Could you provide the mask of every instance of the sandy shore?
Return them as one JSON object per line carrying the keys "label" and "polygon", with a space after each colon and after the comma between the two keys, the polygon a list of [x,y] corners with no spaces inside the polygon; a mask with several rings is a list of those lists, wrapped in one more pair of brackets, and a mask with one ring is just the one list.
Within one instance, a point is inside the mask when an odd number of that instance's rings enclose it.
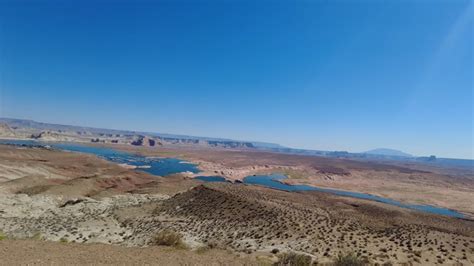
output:
{"label": "sandy shore", "polygon": [[371,162],[309,156],[290,155],[253,151],[239,151],[183,147],[163,147],[158,149],[142,147],[133,147],[125,145],[105,145],[111,147],[148,156],[177,157],[196,163],[202,172],[196,175],[220,175],[231,181],[241,180],[247,176],[256,174],[283,173],[290,177],[285,182],[292,184],[303,184],[370,194],[392,199],[409,204],[422,204],[457,210],[474,219],[474,173],[469,171],[454,169],[447,169],[417,164],[407,164]]}

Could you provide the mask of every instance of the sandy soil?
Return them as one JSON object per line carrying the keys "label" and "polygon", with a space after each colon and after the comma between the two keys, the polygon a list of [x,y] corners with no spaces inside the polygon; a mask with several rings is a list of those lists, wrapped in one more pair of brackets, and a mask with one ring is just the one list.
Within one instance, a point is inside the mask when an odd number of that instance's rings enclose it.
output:
{"label": "sandy soil", "polygon": [[158,149],[117,145],[116,148],[149,156],[178,156],[184,159],[197,163],[205,175],[220,175],[232,180],[240,180],[249,175],[276,172],[284,172],[291,178],[285,182],[293,184],[306,184],[329,188],[360,192],[386,197],[410,204],[427,204],[457,210],[474,219],[474,172],[456,169],[447,169],[417,164],[359,161],[342,159],[280,154],[266,152],[221,150],[216,149],[172,147],[168,146]]}
{"label": "sandy soil", "polygon": [[280,250],[292,250],[313,256],[315,260],[321,263],[331,262],[340,252],[354,252],[371,263],[419,263],[428,265],[450,263],[470,264],[474,262],[474,222],[470,221],[420,213],[373,202],[343,198],[315,192],[293,193],[246,185],[234,185],[222,183],[209,183],[173,197],[156,205],[155,214],[180,219],[181,223],[167,225],[177,230],[194,236],[204,242],[216,242],[223,246],[241,252],[252,253],[260,251],[270,251],[276,248]]}
{"label": "sandy soil", "polygon": [[22,193],[30,195],[48,194],[61,195],[65,197],[73,197],[86,196],[95,197],[108,196],[136,190],[145,187],[154,187],[155,192],[171,195],[201,183],[178,175],[173,178],[165,178],[152,175],[115,164],[92,155],[37,148],[28,148],[5,145],[0,145],[0,192],[11,193]]}
{"label": "sandy soil", "polygon": [[29,240],[4,240],[0,242],[0,256],[2,265],[259,265],[255,259],[219,250],[213,250],[203,253],[198,253],[193,251],[162,247],[132,248],[111,245],[97,244],[79,244]]}
{"label": "sandy soil", "polygon": [[[0,233],[8,238],[0,242],[0,254],[5,261],[31,263],[84,264],[114,264],[121,260],[128,262],[136,259],[139,264],[172,263],[182,264],[237,263],[253,263],[258,256],[275,260],[275,254],[292,251],[309,255],[319,263],[332,262],[339,253],[353,252],[370,263],[400,263],[429,265],[440,264],[470,265],[474,263],[474,221],[421,213],[384,204],[315,192],[293,193],[242,184],[212,183],[207,184],[178,175],[158,177],[122,167],[90,155],[35,148],[24,148],[0,145],[0,175],[4,178],[0,182]],[[472,198],[467,195],[472,188],[469,176],[448,176],[443,173],[405,166],[332,159],[237,151],[199,150],[172,150],[165,147],[161,152],[145,149],[132,150],[151,156],[171,155],[219,166],[222,171],[251,171],[260,172],[280,170],[290,175],[289,182],[352,185],[355,189],[382,188],[380,193],[426,201],[444,185],[449,192],[458,193],[459,197],[439,197],[430,201],[445,205],[454,200],[453,206],[469,209]],[[187,246],[195,251],[151,247],[154,235],[165,230],[178,232]],[[200,247],[211,247],[209,257],[196,253]],[[49,241],[24,241],[10,240],[17,239],[43,239]],[[173,254],[165,258],[160,254]],[[28,254],[18,259],[19,254]],[[91,257],[83,257],[90,252]]]}

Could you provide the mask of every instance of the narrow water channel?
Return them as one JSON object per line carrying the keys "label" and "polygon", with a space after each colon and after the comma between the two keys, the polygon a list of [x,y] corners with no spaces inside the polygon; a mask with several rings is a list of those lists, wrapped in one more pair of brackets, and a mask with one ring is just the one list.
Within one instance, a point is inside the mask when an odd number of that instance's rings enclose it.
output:
{"label": "narrow water channel", "polygon": [[[0,144],[27,145],[35,145],[50,146],[57,149],[92,154],[113,162],[135,166],[140,170],[154,175],[163,176],[184,172],[199,173],[197,165],[175,158],[150,158],[134,154],[103,147],[94,147],[72,143],[48,143],[24,140],[0,140]],[[275,189],[287,191],[315,191],[333,194],[340,196],[349,197],[379,202],[403,208],[453,217],[460,218],[464,218],[464,214],[449,209],[426,205],[405,204],[391,199],[364,193],[355,192],[324,188],[306,185],[291,185],[280,182],[288,177],[281,174],[271,174],[269,175],[261,175],[249,176],[243,179],[243,183],[262,186]],[[219,176],[197,176],[196,179],[206,182],[227,182],[226,178]]]}

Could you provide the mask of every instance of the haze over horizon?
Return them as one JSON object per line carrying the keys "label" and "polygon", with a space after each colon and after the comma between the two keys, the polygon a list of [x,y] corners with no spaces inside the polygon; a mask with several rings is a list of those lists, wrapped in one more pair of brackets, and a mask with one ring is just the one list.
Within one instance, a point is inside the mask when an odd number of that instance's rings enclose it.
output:
{"label": "haze over horizon", "polygon": [[244,2],[141,2],[137,4],[86,1],[82,3],[3,1],[0,7],[0,117],[31,119],[42,122],[105,128],[270,142],[290,147],[320,150],[341,150],[361,152],[377,148],[392,148],[416,155],[474,159],[473,123],[474,119],[473,98],[474,55],[473,50],[473,3],[468,0],[449,1],[345,2]]}
{"label": "haze over horizon", "polygon": [[[76,125],[50,122],[40,121],[32,119],[18,118],[4,117],[0,117],[0,123],[2,119],[15,120],[34,121],[32,122],[51,124],[53,125],[70,126],[88,128],[92,128],[108,130],[127,131],[146,134],[154,134],[174,136],[191,137],[210,139],[217,139],[239,141],[246,142],[259,143],[264,144],[262,143],[277,145],[281,146],[282,148],[303,149],[325,151],[320,149],[313,149],[309,148],[293,147],[282,145],[280,143],[268,142],[264,140],[235,139],[216,136],[201,136],[175,133],[163,132],[152,131],[134,130],[123,128],[109,128],[93,127],[86,125]],[[362,151],[333,150],[325,150],[328,151],[341,152],[360,153],[364,153],[376,155],[396,156],[413,157],[427,157],[431,155],[438,156],[434,154],[410,154],[396,148],[384,147],[376,147],[371,149]],[[474,160],[469,158],[455,158],[441,157],[439,158],[456,159],[461,159]]]}

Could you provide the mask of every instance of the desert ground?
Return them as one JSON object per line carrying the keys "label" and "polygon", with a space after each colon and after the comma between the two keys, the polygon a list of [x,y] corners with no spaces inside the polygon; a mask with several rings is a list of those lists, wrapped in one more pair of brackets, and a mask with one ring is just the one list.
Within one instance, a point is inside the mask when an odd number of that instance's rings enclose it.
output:
{"label": "desert ground", "polygon": [[[0,145],[0,240],[0,255],[6,264],[93,264],[228,265],[267,265],[281,261],[283,254],[293,253],[309,257],[314,264],[333,264],[341,254],[353,254],[366,264],[472,265],[474,261],[474,221],[470,219],[458,219],[400,208],[380,203],[315,192],[288,192],[238,183],[204,183],[186,175],[179,174],[163,177],[155,176],[88,155],[51,149]],[[246,175],[279,171],[288,173],[290,183],[311,184],[377,194],[408,202],[427,203],[461,211],[469,215],[474,213],[472,173],[416,166],[247,151],[177,147],[146,148],[116,145],[115,148],[150,156],[177,156],[197,163],[205,173],[222,175],[231,180],[240,180]]]}
{"label": "desert ground", "polygon": [[105,146],[141,154],[147,156],[175,156],[196,163],[203,172],[198,175],[220,175],[232,181],[240,180],[249,175],[280,172],[285,174],[290,178],[284,181],[291,184],[303,184],[366,193],[393,199],[404,203],[432,205],[457,210],[474,219],[474,174],[473,170],[443,168],[413,163],[362,161],[311,156],[293,155],[247,150],[238,151],[225,149],[193,148],[185,146],[164,146],[159,149],[143,147],[138,148],[127,145],[103,145]]}
{"label": "desert ground", "polygon": [[139,248],[125,247],[113,245],[95,244],[58,243],[58,242],[43,241],[39,243],[35,240],[4,240],[0,242],[0,254],[2,258],[2,265],[15,265],[19,264],[24,265],[217,265],[261,265],[257,260],[248,258],[244,255],[234,254],[221,250],[209,250],[204,253],[200,253],[182,249],[158,246]]}

